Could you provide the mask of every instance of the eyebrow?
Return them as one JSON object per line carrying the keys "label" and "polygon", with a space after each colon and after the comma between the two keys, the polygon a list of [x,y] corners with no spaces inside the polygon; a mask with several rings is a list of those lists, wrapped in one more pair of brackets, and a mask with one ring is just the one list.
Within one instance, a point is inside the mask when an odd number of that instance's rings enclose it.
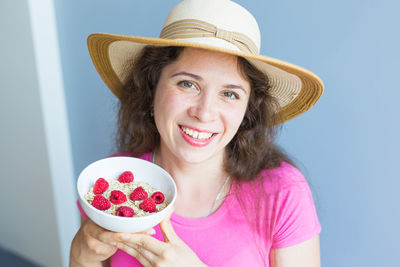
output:
{"label": "eyebrow", "polygon": [[[188,76],[194,79],[201,81],[203,81],[203,78],[201,76],[191,73],[183,71],[181,72],[176,73],[170,76],[172,77],[170,78],[182,75],[184,76]],[[246,89],[245,89],[240,85],[230,84],[226,84],[225,86],[224,84],[224,88],[233,89],[237,89],[241,90],[246,94],[248,93]]]}
{"label": "eyebrow", "polygon": [[181,72],[176,73],[172,75],[171,74],[171,78],[176,76],[185,75],[183,76],[188,76],[201,81],[203,80],[201,76],[191,73],[183,71]]}

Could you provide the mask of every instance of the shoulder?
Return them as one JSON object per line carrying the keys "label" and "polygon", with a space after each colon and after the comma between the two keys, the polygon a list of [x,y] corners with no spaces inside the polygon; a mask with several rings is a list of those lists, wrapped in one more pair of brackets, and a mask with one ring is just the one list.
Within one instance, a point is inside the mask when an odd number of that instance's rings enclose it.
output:
{"label": "shoulder", "polygon": [[281,162],[279,166],[275,168],[271,169],[266,169],[261,172],[255,179],[249,182],[240,182],[236,184],[236,192],[242,195],[251,195],[257,198],[270,198],[283,197],[284,195],[291,194],[294,192],[300,192],[308,194],[307,191],[309,191],[309,187],[306,179],[299,169],[292,165],[286,162]]}
{"label": "shoulder", "polygon": [[308,184],[304,176],[300,170],[294,166],[288,163],[283,161],[278,167],[271,169],[263,170],[260,174],[259,178],[261,181],[265,190],[269,194],[275,194],[284,191],[292,190],[305,187],[308,188]]}

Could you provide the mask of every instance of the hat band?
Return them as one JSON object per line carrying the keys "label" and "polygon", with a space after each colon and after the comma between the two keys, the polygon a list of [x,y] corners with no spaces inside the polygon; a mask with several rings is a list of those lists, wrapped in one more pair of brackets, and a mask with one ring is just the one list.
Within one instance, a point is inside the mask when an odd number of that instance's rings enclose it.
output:
{"label": "hat band", "polygon": [[190,38],[209,37],[213,37],[221,39],[231,43],[237,47],[242,52],[254,54],[258,54],[258,48],[250,38],[245,35],[241,33],[233,32],[221,29],[209,23],[200,20],[192,19],[185,19],[176,21],[164,27],[160,35],[160,38],[171,39],[183,39]]}

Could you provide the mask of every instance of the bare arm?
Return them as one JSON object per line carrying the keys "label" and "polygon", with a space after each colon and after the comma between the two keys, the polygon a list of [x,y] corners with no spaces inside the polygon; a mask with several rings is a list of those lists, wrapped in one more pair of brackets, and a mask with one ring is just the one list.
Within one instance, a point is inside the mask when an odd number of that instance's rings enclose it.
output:
{"label": "bare arm", "polygon": [[312,238],[306,241],[296,245],[287,248],[277,249],[271,250],[270,257],[270,263],[271,267],[320,267],[320,252],[319,235],[317,235]]}

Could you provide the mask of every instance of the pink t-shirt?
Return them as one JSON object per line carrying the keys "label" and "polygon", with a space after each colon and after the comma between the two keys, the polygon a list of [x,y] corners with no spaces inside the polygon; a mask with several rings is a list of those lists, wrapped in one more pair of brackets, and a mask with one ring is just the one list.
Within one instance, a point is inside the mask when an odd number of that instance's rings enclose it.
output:
{"label": "pink t-shirt", "polygon": [[[307,182],[299,170],[287,163],[283,162],[280,167],[262,172],[263,181],[258,187],[255,182],[241,184],[233,183],[229,194],[219,209],[208,217],[200,218],[188,218],[172,213],[171,222],[176,233],[196,254],[207,266],[269,266],[268,256],[271,249],[277,249],[292,246],[307,240],[320,233],[321,227],[318,220],[313,201]],[[111,258],[111,266],[143,266],[134,258],[123,251],[118,250]],[[163,241],[163,236],[159,226],[155,226],[156,234],[152,236]],[[140,158],[151,161],[152,153],[147,153]],[[258,232],[252,222],[261,222],[261,227]],[[248,213],[243,213],[240,203],[244,204]],[[86,216],[77,202],[82,216]],[[256,209],[259,217],[252,217]],[[251,201],[256,194],[258,201]],[[240,193],[235,193],[237,188],[240,188]]]}

